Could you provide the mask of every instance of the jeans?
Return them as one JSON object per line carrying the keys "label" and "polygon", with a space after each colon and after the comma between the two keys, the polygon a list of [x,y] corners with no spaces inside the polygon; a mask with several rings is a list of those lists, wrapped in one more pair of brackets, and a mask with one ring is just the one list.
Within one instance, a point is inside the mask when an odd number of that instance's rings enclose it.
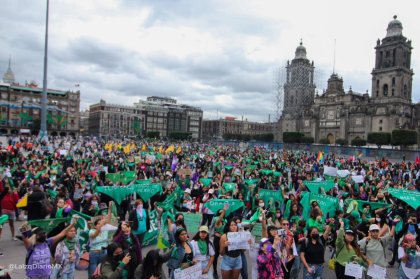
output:
{"label": "jeans", "polygon": [[290,279],[298,279],[299,273],[300,273],[301,265],[301,261],[299,256],[296,256],[294,259],[293,265],[290,271]]}
{"label": "jeans", "polygon": [[247,262],[245,252],[242,252],[241,255],[242,264],[241,275],[242,279],[248,279],[248,277]]}
{"label": "jeans", "polygon": [[303,269],[303,278],[306,279],[321,279],[322,277],[323,269],[323,265],[308,264],[311,268],[315,270],[315,272],[311,274],[309,274],[305,266]]}
{"label": "jeans", "polygon": [[230,270],[241,270],[242,268],[242,261],[241,256],[239,256],[235,258],[224,255],[222,259],[221,266],[221,270],[229,271]]}
{"label": "jeans", "polygon": [[402,268],[402,265],[400,265],[397,272],[397,279],[408,279],[410,278],[406,276]]}
{"label": "jeans", "polygon": [[102,253],[96,253],[90,252],[89,255],[89,263],[88,274],[88,278],[92,278],[91,277],[95,271],[97,266],[102,260],[106,255],[105,249]]}

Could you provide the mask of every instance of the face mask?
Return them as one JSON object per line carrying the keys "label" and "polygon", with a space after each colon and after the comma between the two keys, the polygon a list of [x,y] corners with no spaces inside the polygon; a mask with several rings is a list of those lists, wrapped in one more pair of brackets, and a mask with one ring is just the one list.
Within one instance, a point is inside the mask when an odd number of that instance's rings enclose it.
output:
{"label": "face mask", "polygon": [[381,218],[376,218],[376,222],[380,222],[381,220]]}
{"label": "face mask", "polygon": [[319,234],[317,233],[311,235],[312,239],[318,240],[317,239],[319,238]]}
{"label": "face mask", "polygon": [[268,244],[266,248],[266,251],[270,252],[271,251],[273,247],[272,244]]}
{"label": "face mask", "polygon": [[179,225],[183,224],[183,220],[181,219],[182,220],[178,220],[177,219],[176,224]]}
{"label": "face mask", "polygon": [[194,189],[198,189],[199,187],[198,186],[194,186]]}
{"label": "face mask", "polygon": [[262,207],[260,208],[264,207],[264,203],[259,203],[259,207]]}
{"label": "face mask", "polygon": [[92,205],[97,206],[98,204],[98,202],[96,201],[92,201]]}

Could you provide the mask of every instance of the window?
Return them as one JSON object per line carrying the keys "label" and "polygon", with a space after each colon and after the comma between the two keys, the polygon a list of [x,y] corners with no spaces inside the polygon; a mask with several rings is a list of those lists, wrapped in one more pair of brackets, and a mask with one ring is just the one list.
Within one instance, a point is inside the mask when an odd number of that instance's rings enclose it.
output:
{"label": "window", "polygon": [[383,122],[382,118],[381,120],[380,118],[379,123],[382,124]]}
{"label": "window", "polygon": [[382,127],[379,127],[379,131],[382,131]]}
{"label": "window", "polygon": [[389,85],[385,84],[383,86],[383,95],[386,96],[388,95],[388,86]]}
{"label": "window", "polygon": [[393,77],[392,80],[392,85],[394,88],[395,84],[395,77]]}

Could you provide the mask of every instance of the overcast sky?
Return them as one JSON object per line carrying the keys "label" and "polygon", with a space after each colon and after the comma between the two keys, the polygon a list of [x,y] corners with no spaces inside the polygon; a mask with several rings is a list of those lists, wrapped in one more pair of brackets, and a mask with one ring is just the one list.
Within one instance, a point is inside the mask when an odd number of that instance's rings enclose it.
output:
{"label": "overcast sky", "polygon": [[[130,105],[149,96],[162,96],[175,98],[180,103],[202,107],[205,118],[230,116],[243,117],[253,121],[267,121],[270,113],[272,121],[276,113],[273,85],[273,73],[294,57],[295,50],[302,38],[309,59],[313,60],[318,74],[317,91],[322,92],[333,69],[334,53],[334,39],[336,43],[336,72],[343,77],[346,91],[352,86],[353,91],[364,93],[371,90],[371,71],[374,65],[374,49],[377,39],[385,37],[388,24],[396,14],[403,25],[403,35],[413,41],[412,67],[415,73],[419,73],[420,58],[416,47],[420,45],[418,11],[411,5],[394,1],[313,1],[217,0],[213,1],[195,0],[50,0],[48,87],[61,90],[77,90],[74,84],[80,84],[81,98],[81,108],[85,109],[102,99],[110,103]],[[1,77],[7,69],[9,54],[12,58],[12,69],[18,82],[35,80],[42,87],[46,0],[2,0],[0,23],[0,71]],[[415,74],[413,86],[413,103],[420,100],[420,80]]]}

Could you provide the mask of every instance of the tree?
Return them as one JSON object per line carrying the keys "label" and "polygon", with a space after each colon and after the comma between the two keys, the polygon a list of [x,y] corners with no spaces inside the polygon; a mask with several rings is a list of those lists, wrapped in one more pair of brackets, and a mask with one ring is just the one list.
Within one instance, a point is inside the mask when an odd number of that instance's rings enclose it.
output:
{"label": "tree", "polygon": [[192,133],[190,132],[175,131],[170,133],[169,138],[173,140],[186,140],[191,139],[192,135]]}
{"label": "tree", "polygon": [[351,141],[351,145],[354,146],[358,146],[358,147],[366,145],[366,140],[365,140],[357,137],[355,138]]}
{"label": "tree", "polygon": [[379,147],[377,148],[381,148],[382,145],[387,145],[391,143],[391,134],[389,133],[380,132],[376,132],[374,133],[369,133],[368,136],[367,142],[375,144]]}
{"label": "tree", "polygon": [[346,146],[348,143],[349,142],[345,139],[337,139],[336,142],[336,144],[342,146]]}
{"label": "tree", "polygon": [[160,136],[160,132],[158,131],[148,131],[146,135],[146,137],[151,138],[159,138]]}
{"label": "tree", "polygon": [[274,134],[270,133],[266,133],[268,134],[261,134],[253,135],[252,138],[253,139],[257,141],[270,142],[272,142],[274,139]]}
{"label": "tree", "polygon": [[321,138],[319,141],[320,144],[330,144],[330,142],[328,138]]}
{"label": "tree", "polygon": [[302,138],[304,137],[304,134],[299,132],[283,132],[283,142],[286,143],[300,143]]}
{"label": "tree", "polygon": [[314,139],[313,137],[305,136],[301,138],[300,141],[301,143],[305,143],[310,144],[314,143]]}
{"label": "tree", "polygon": [[413,130],[393,130],[392,133],[392,142],[391,140],[392,145],[396,145],[403,147],[408,147],[406,146],[417,144],[417,132]]}

